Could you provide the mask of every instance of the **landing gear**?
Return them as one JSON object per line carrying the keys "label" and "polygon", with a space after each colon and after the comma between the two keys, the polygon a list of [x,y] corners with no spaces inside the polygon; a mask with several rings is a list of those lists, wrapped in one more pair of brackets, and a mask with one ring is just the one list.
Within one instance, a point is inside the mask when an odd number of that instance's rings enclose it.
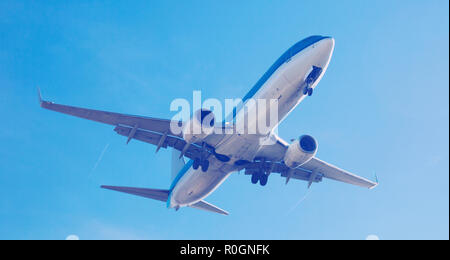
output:
{"label": "landing gear", "polygon": [[312,70],[311,71],[308,75],[305,81],[306,83],[306,85],[303,90],[303,94],[306,95],[311,96],[313,92],[313,90],[311,87],[317,80],[321,74],[322,72],[322,68],[314,66],[312,66]]}
{"label": "landing gear", "polygon": [[268,180],[268,175],[267,175],[263,173],[263,174],[260,175],[260,184],[261,186],[265,186],[267,184]]}
{"label": "landing gear", "polygon": [[304,87],[303,90],[303,95],[307,95],[308,94],[309,86],[308,85]]}
{"label": "landing gear", "polygon": [[313,88],[309,87],[309,84],[303,88],[303,94],[306,95],[311,96],[313,93]]}
{"label": "landing gear", "polygon": [[207,160],[202,160],[199,158],[195,158],[193,164],[193,166],[192,166],[194,170],[197,170],[200,166],[202,170],[204,172],[206,172],[208,170],[209,166],[209,161]]}
{"label": "landing gear", "polygon": [[199,158],[195,158],[193,164],[193,169],[196,170],[199,168],[200,163],[200,159]]}
{"label": "landing gear", "polygon": [[253,173],[255,174],[252,174],[251,178],[251,182],[254,184],[257,184],[259,180],[259,175],[257,173]]}
{"label": "landing gear", "polygon": [[203,172],[207,172],[207,171],[209,167],[209,161],[207,160],[203,160],[201,163],[201,167]]}
{"label": "landing gear", "polygon": [[200,167],[203,172],[207,172],[209,167],[209,162],[206,158],[208,157],[204,155],[207,150],[206,149],[206,143],[203,143],[201,152],[200,157],[194,159],[193,165],[192,166],[194,170],[196,170]]}
{"label": "landing gear", "polygon": [[259,180],[259,182],[261,186],[265,186],[267,184],[268,180],[268,175],[264,173],[260,173],[256,172],[257,173],[252,174],[251,179],[251,181],[253,184],[257,184]]}
{"label": "landing gear", "polygon": [[251,183],[255,184],[259,182],[261,186],[265,186],[267,184],[270,173],[273,172],[273,166],[274,166],[273,162],[266,162],[266,158],[259,158],[254,162],[259,164],[259,167],[256,168],[251,170],[251,175],[252,173],[251,179]]}

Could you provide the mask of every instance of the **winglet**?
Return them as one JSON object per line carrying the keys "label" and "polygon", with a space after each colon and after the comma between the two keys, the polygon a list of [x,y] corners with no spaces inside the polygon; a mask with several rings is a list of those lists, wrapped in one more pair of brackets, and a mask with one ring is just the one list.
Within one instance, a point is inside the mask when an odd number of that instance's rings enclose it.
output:
{"label": "winglet", "polygon": [[379,182],[378,177],[375,173],[375,185],[374,185],[368,189],[371,189],[369,190],[373,189],[379,185]]}
{"label": "winglet", "polygon": [[39,104],[41,107],[43,102],[40,89],[38,86],[37,90],[38,92]]}

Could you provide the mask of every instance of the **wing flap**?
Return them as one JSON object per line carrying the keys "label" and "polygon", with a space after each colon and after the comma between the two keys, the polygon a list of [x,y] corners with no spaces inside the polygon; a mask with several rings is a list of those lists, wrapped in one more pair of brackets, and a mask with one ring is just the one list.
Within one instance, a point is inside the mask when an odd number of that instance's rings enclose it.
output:
{"label": "wing flap", "polygon": [[[151,144],[155,145],[159,145],[159,143],[163,137],[163,134],[155,132],[142,130],[136,130],[133,136],[133,140],[134,139]],[[161,144],[161,147],[164,148],[171,147],[181,152],[186,144],[186,142],[181,137],[167,135]],[[199,157],[202,151],[201,147],[197,144],[191,144],[183,155],[191,159]],[[124,136],[128,136],[132,130],[132,128],[124,126],[116,126],[114,130],[120,135]]]}

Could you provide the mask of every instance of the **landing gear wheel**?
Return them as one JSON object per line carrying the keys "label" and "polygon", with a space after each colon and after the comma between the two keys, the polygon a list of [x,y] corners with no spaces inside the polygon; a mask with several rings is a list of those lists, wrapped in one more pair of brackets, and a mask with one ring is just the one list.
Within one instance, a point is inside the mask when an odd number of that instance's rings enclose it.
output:
{"label": "landing gear wheel", "polygon": [[252,174],[251,178],[251,182],[254,184],[257,184],[259,180],[259,177],[257,173],[253,173],[255,174]]}
{"label": "landing gear wheel", "polygon": [[261,186],[265,186],[267,184],[268,180],[268,175],[264,174],[263,173],[260,177],[260,184]]}
{"label": "landing gear wheel", "polygon": [[303,94],[306,95],[307,95],[309,90],[309,86],[308,85],[304,87],[303,90]]}
{"label": "landing gear wheel", "polygon": [[200,164],[200,159],[199,158],[195,158],[193,164],[193,169],[196,170],[199,168]]}
{"label": "landing gear wheel", "polygon": [[207,171],[209,167],[209,162],[208,160],[205,160],[201,163],[201,167],[203,172],[207,172]]}
{"label": "landing gear wheel", "polygon": [[308,96],[311,96],[313,93],[313,88],[309,88],[308,91]]}

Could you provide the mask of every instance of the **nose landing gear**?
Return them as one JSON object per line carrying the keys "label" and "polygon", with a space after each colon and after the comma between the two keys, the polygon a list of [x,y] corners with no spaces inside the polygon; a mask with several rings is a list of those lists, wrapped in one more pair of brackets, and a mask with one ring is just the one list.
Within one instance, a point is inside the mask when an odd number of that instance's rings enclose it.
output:
{"label": "nose landing gear", "polygon": [[313,93],[313,88],[310,87],[308,83],[304,88],[303,90],[303,94],[306,95],[311,96]]}
{"label": "nose landing gear", "polygon": [[304,88],[303,89],[303,94],[306,95],[310,96],[313,94],[313,90],[311,87],[313,84],[319,77],[322,72],[322,68],[314,66],[313,65],[311,71],[308,75],[305,81],[306,84]]}

